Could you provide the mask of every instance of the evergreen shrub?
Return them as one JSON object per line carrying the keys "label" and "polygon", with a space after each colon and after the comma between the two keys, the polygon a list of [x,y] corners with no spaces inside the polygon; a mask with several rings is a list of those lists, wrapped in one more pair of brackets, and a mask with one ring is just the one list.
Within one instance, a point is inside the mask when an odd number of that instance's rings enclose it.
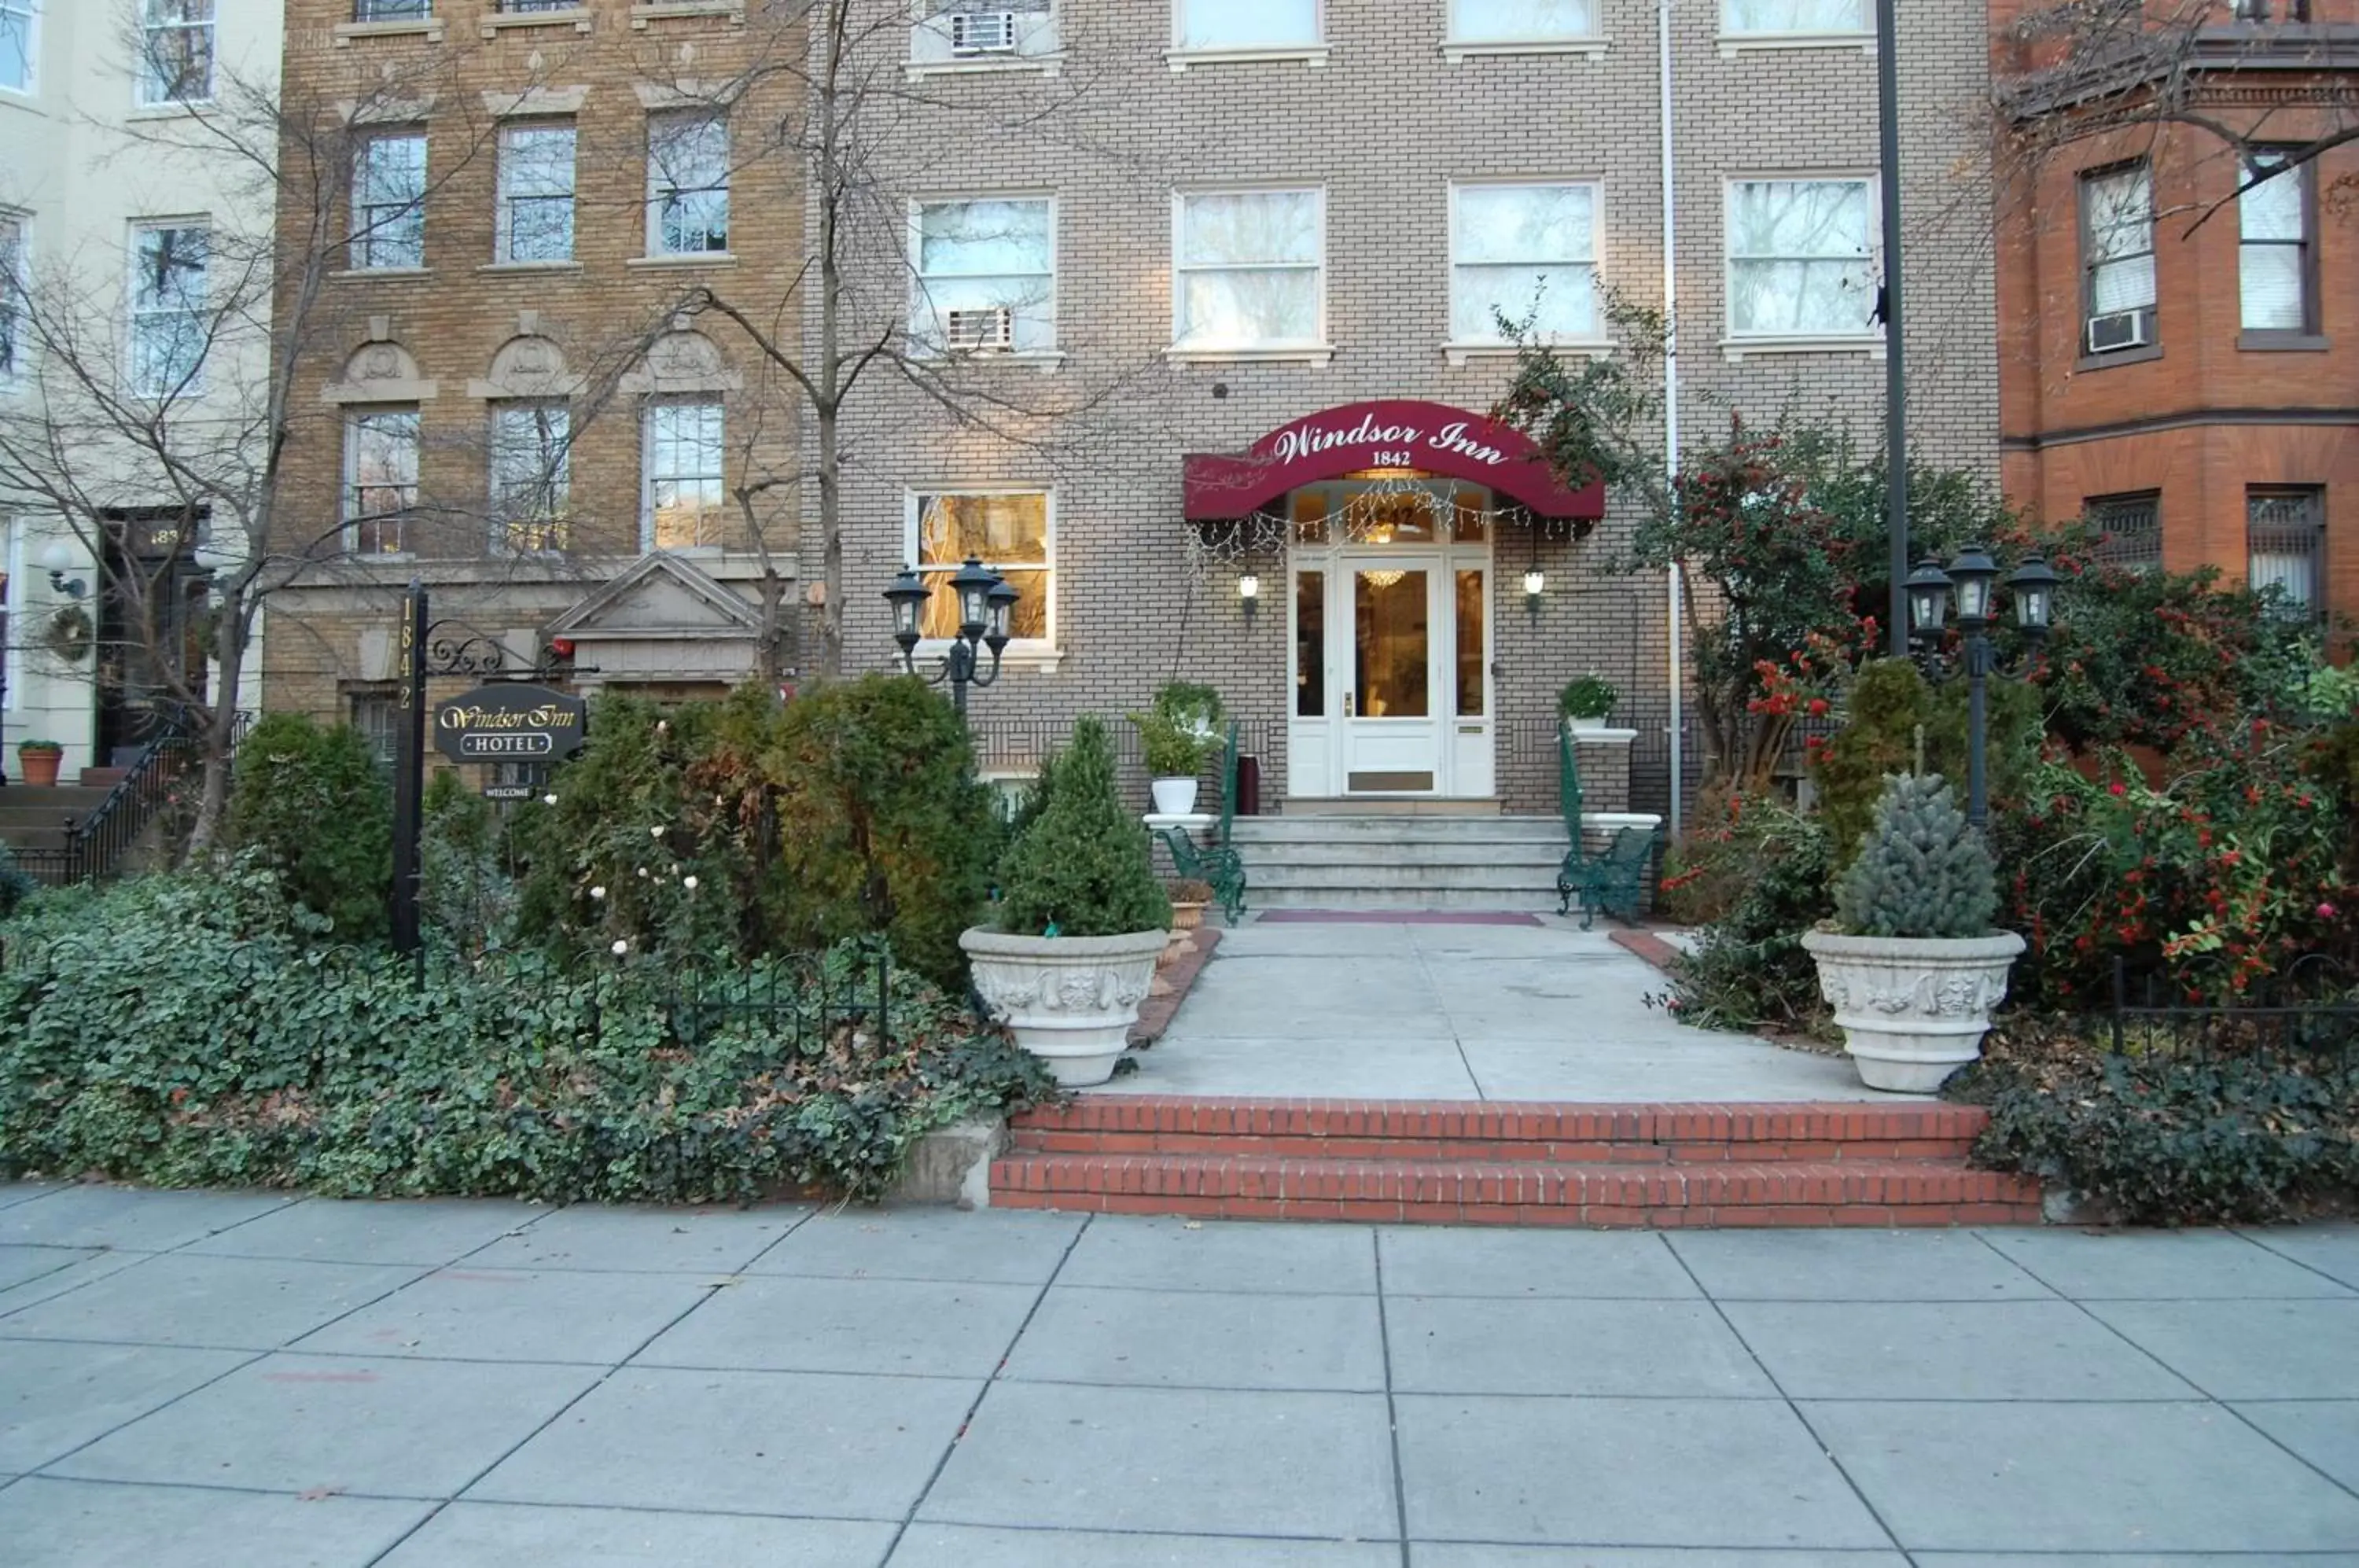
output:
{"label": "evergreen shrub", "polygon": [[278,871],[286,895],[328,923],[337,941],[373,941],[386,935],[391,879],[391,807],[387,783],[365,738],[350,725],[321,726],[306,715],[277,713],[259,719],[239,746],[225,829],[231,844],[254,850]]}
{"label": "evergreen shrub", "polygon": [[1836,918],[1843,931],[1858,936],[1912,939],[1958,939],[1988,934],[1996,908],[1995,872],[1990,850],[1953,801],[1947,781],[1937,775],[1902,775],[1887,778],[1869,838],[1836,888]]}
{"label": "evergreen shrub", "polygon": [[1086,716],[1077,723],[1070,744],[1043,768],[1048,785],[1045,808],[1014,845],[1003,868],[1000,925],[1010,932],[1084,937],[1124,935],[1169,928],[1170,902],[1153,873],[1145,825],[1125,810],[1116,791],[1112,746],[1101,720]]}

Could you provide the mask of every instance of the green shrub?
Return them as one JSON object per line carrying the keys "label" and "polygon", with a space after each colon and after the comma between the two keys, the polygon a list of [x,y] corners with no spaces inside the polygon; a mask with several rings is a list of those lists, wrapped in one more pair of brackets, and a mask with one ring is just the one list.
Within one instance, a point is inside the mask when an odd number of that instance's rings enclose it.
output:
{"label": "green shrub", "polygon": [[1215,689],[1199,683],[1170,681],[1159,688],[1149,711],[1127,715],[1140,732],[1147,772],[1154,778],[1193,778],[1201,771],[1207,757],[1223,746],[1218,727],[1225,711]]}
{"label": "green shrub", "polygon": [[1071,743],[1043,768],[1054,774],[1045,809],[1010,852],[1003,875],[1000,924],[1007,931],[1081,937],[1128,934],[1169,928],[1169,901],[1153,874],[1145,826],[1124,810],[1114,787],[1113,751],[1102,722],[1086,716],[1076,724]]}
{"label": "green shrub", "polygon": [[1952,800],[1948,783],[1938,776],[1896,775],[1887,779],[1870,835],[1836,890],[1836,919],[1845,931],[1858,936],[1910,939],[1960,939],[1987,934],[1996,908],[1995,867],[1989,847]]}
{"label": "green shrub", "polygon": [[481,793],[467,787],[455,768],[436,771],[427,783],[422,804],[420,913],[423,926],[460,952],[473,953],[511,944],[519,895],[504,851],[504,833],[497,811]]}
{"label": "green shrub", "polygon": [[[1832,841],[1836,866],[1848,868],[1871,824],[1887,775],[1920,770],[1918,736],[1922,734],[1921,770],[1955,779],[1965,778],[1968,762],[1968,688],[1961,679],[1930,687],[1911,659],[1884,659],[1863,664],[1844,696],[1844,724],[1833,736],[1810,749],[1810,770]],[[1995,680],[1987,683],[1986,747],[1987,795],[1996,814],[2020,802],[2038,757],[2042,731],[2038,690],[2022,681]]]}
{"label": "green shrub", "polygon": [[1593,672],[1566,682],[1559,693],[1560,716],[1569,718],[1603,718],[1610,715],[1619,700],[1618,690],[1599,675]]}
{"label": "green shrub", "polygon": [[39,885],[31,875],[23,869],[13,851],[5,844],[0,844],[0,921],[9,918],[29,898],[39,890]]}
{"label": "green shrub", "polygon": [[1724,806],[1717,821],[1701,822],[1683,847],[1687,859],[1675,895],[1690,898],[1704,888],[1716,904],[1715,918],[1697,931],[1695,949],[1676,965],[1671,1006],[1683,1021],[1722,1029],[1810,1028],[1822,1011],[1813,959],[1800,945],[1800,935],[1832,912],[1830,842],[1822,820],[1767,798],[1734,798]]}
{"label": "green shrub", "polygon": [[386,933],[391,877],[391,809],[386,785],[366,740],[349,724],[322,728],[306,715],[278,713],[260,719],[239,746],[226,826],[230,844],[259,852],[279,872],[288,896],[329,923],[339,941],[366,942]]}

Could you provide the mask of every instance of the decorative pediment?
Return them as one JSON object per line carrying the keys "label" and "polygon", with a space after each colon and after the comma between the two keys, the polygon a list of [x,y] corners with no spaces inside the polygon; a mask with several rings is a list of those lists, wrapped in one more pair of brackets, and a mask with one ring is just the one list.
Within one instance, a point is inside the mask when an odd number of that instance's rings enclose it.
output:
{"label": "decorative pediment", "polygon": [[348,359],[342,378],[326,386],[321,399],[329,403],[396,403],[423,401],[437,397],[437,383],[422,377],[414,357],[397,343],[381,339],[362,344]]}
{"label": "decorative pediment", "polygon": [[701,640],[749,637],[759,630],[760,619],[756,607],[694,565],[667,551],[651,552],[552,622],[547,635],[578,642]]}
{"label": "decorative pediment", "polygon": [[527,334],[512,338],[495,355],[487,379],[469,383],[468,396],[484,399],[569,397],[580,390],[581,378],[569,373],[565,354],[558,343],[544,336]]}
{"label": "decorative pediment", "polygon": [[641,364],[622,377],[622,389],[626,393],[645,395],[674,393],[736,391],[743,380],[728,369],[724,355],[713,340],[693,330],[678,330],[656,339]]}

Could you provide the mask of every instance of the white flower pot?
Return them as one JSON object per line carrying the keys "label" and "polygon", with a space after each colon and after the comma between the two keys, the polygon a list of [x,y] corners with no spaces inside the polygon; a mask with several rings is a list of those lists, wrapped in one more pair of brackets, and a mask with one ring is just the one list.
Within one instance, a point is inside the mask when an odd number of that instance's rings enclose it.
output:
{"label": "white flower pot", "polygon": [[1568,729],[1574,734],[1585,734],[1601,733],[1608,728],[1611,714],[1589,716],[1568,716],[1565,722]]}
{"label": "white flower pot", "polygon": [[2017,933],[2002,931],[1977,938],[1943,940],[1861,937],[1811,930],[1800,939],[1816,962],[1821,993],[1832,1008],[1863,1082],[1872,1088],[1905,1093],[1931,1094],[1956,1070],[1978,1059],[1992,1011],[2006,997],[2011,964],[2027,945]]}
{"label": "white flower pot", "polygon": [[1018,1046],[1042,1059],[1061,1084],[1082,1086],[1106,1083],[1125,1049],[1169,933],[1163,930],[1098,938],[1038,937],[971,927],[959,939],[971,960],[975,989],[995,1018],[1008,1024]]}
{"label": "white flower pot", "polygon": [[1168,816],[1186,816],[1194,811],[1200,780],[1194,777],[1157,778],[1151,781],[1151,790],[1157,814]]}

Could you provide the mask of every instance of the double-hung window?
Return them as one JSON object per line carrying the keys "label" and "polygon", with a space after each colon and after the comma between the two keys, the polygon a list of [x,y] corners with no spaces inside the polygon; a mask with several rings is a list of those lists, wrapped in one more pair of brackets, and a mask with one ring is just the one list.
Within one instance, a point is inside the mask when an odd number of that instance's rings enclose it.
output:
{"label": "double-hung window", "polygon": [[1872,30],[1867,0],[1723,0],[1722,25],[1723,34],[1733,37],[1809,37],[1859,34]]}
{"label": "double-hung window", "polygon": [[2147,347],[2155,343],[2157,287],[2153,191],[2149,167],[2142,163],[2082,175],[2080,187],[2083,284],[2084,349],[2092,356]]}
{"label": "double-hung window", "polygon": [[2284,152],[2271,150],[2256,154],[2246,175],[2254,182],[2238,198],[2240,231],[2239,276],[2242,328],[2246,331],[2304,333],[2316,330],[2311,276],[2311,211],[2310,165],[2288,166]]}
{"label": "double-hung window", "polygon": [[1875,213],[1870,180],[1863,178],[1738,180],[1728,192],[1728,289],[1730,337],[1776,339],[1874,338],[1878,289],[1873,245]]}
{"label": "double-hung window", "polygon": [[1183,193],[1178,198],[1175,280],[1175,348],[1195,351],[1324,351],[1324,191],[1305,189],[1232,192]]}
{"label": "double-hung window", "polygon": [[2084,519],[2099,531],[2093,555],[2099,563],[2130,571],[2155,571],[2162,565],[2162,539],[2159,519],[2160,497],[2158,491],[2089,498],[2084,505]]}
{"label": "double-hung window", "polygon": [[361,22],[424,20],[432,15],[432,0],[354,0],[354,20]]}
{"label": "double-hung window", "polygon": [[648,253],[657,256],[726,253],[729,247],[730,146],[726,118],[717,114],[692,112],[652,115],[648,122]]}
{"label": "double-hung window", "polygon": [[1020,595],[1010,612],[1010,634],[1015,640],[1046,645],[1051,637],[1054,583],[1051,495],[1044,490],[913,494],[908,516],[908,557],[931,593],[920,614],[919,632],[927,639],[945,639],[957,635],[961,618],[958,596],[949,581],[967,558],[975,557],[998,572]]}
{"label": "double-hung window", "polygon": [[1321,0],[1173,0],[1174,44],[1181,50],[1237,50],[1312,49],[1321,42]]}
{"label": "double-hung window", "polygon": [[1053,202],[1044,196],[919,202],[914,212],[915,292],[911,311],[911,337],[932,352],[984,351],[1047,353],[1055,348]]}
{"label": "double-hung window", "polygon": [[148,106],[207,102],[213,96],[214,0],[141,0],[139,39],[142,51],[138,77],[138,103]]}
{"label": "double-hung window", "polygon": [[417,269],[424,266],[424,203],[426,191],[428,141],[423,132],[408,131],[372,135],[360,141],[354,151],[352,206],[353,228],[348,264],[355,270]]}
{"label": "double-hung window", "polygon": [[643,471],[646,476],[641,546],[646,549],[679,550],[718,547],[722,543],[725,486],[723,403],[717,398],[664,398],[646,405]]}
{"label": "double-hung window", "polygon": [[128,332],[129,371],[134,393],[145,397],[173,397],[199,390],[212,323],[208,309],[211,231],[201,223],[136,224],[133,233]]}
{"label": "double-hung window", "polygon": [[16,216],[0,212],[0,387],[14,383],[25,367],[26,292],[29,279],[23,220]]}
{"label": "double-hung window", "polygon": [[502,129],[498,152],[497,259],[503,262],[560,262],[571,260],[574,253],[576,133],[572,125],[516,125]]}
{"label": "double-hung window", "polygon": [[911,64],[934,67],[1016,65],[1028,59],[1054,55],[1059,48],[1057,19],[1050,0],[922,0],[916,12],[911,42]]}
{"label": "double-hung window", "polygon": [[1449,39],[1455,44],[1546,43],[1591,38],[1596,34],[1597,0],[1451,0]]}
{"label": "double-hung window", "polygon": [[1455,345],[1493,344],[1508,341],[1501,318],[1545,342],[1593,342],[1599,334],[1595,294],[1597,187],[1588,183],[1516,184],[1472,183],[1453,187],[1451,194],[1451,341]]}
{"label": "double-hung window", "polygon": [[2306,620],[2322,617],[2326,610],[2324,563],[2325,550],[2323,493],[2316,488],[2255,487],[2247,491],[2248,586],[2256,592],[2275,591],[2280,606],[2290,616]]}
{"label": "double-hung window", "polygon": [[570,490],[570,410],[563,403],[518,402],[495,404],[492,412],[489,486],[495,549],[515,554],[563,550],[568,545],[567,514]]}
{"label": "double-hung window", "polygon": [[356,409],[348,414],[345,429],[345,476],[343,518],[348,550],[358,557],[407,554],[414,548],[409,533],[410,517],[418,504],[420,436],[420,412],[414,407],[385,407]]}
{"label": "double-hung window", "polygon": [[28,93],[34,90],[38,67],[39,0],[0,0],[0,89]]}

